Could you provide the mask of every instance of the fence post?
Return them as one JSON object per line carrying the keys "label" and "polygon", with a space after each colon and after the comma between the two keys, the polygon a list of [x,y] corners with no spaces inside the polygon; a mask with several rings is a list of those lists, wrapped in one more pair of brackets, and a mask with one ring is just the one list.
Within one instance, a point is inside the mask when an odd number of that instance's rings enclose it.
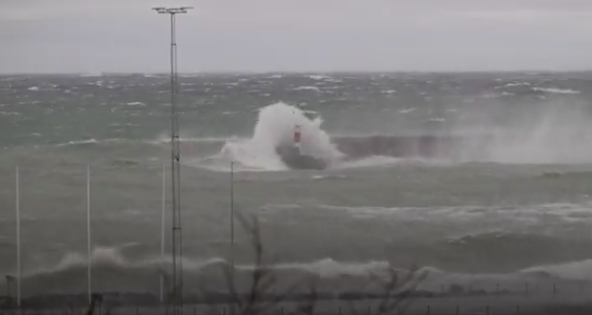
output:
{"label": "fence post", "polygon": [[428,304],[427,309],[427,315],[430,315],[431,311],[430,313],[430,307]]}
{"label": "fence post", "polygon": [[456,307],[456,315],[459,315],[460,314],[460,310],[458,304]]}
{"label": "fence post", "polygon": [[489,315],[490,313],[490,307],[488,306],[486,306],[486,314]]}
{"label": "fence post", "polygon": [[517,310],[516,313],[518,315],[520,314],[520,307],[518,304],[516,310]]}
{"label": "fence post", "polygon": [[341,315],[342,314],[341,307],[340,305],[339,307],[339,315]]}

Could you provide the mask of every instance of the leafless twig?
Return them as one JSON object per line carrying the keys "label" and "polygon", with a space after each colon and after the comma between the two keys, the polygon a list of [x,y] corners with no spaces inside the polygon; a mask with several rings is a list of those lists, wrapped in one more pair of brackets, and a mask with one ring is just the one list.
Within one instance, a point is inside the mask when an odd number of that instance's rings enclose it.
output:
{"label": "leafless twig", "polygon": [[[250,285],[246,293],[242,293],[237,290],[237,285],[234,281],[232,266],[224,265],[222,271],[228,291],[229,309],[228,315],[257,315],[272,311],[276,307],[298,288],[300,284],[295,284],[290,286],[281,293],[276,292],[278,288],[274,287],[278,282],[277,276],[272,267],[272,264],[268,263],[265,258],[261,234],[261,229],[258,218],[255,216],[250,217],[250,220],[238,213],[236,216],[239,221],[241,226],[246,232],[250,239],[250,243],[254,251],[254,258],[253,269],[250,275]],[[213,314],[219,313],[211,306],[209,312]],[[202,292],[207,292],[202,284]]]}
{"label": "leafless twig", "polygon": [[[255,315],[277,313],[277,308],[280,303],[287,301],[289,296],[295,293],[302,283],[295,283],[280,293],[275,286],[278,282],[277,275],[271,264],[266,261],[264,253],[264,248],[261,236],[261,228],[257,216],[251,216],[249,220],[238,213],[237,218],[250,239],[250,243],[254,251],[254,265],[250,277],[250,285],[246,293],[240,293],[234,280],[232,266],[226,264],[222,266],[222,272],[228,292],[228,299],[229,309],[227,315]],[[395,314],[403,314],[412,300],[412,296],[421,282],[425,279],[426,274],[421,272],[415,267],[407,271],[398,270],[389,265],[385,274],[370,274],[371,283],[377,285],[380,291],[379,300],[376,308],[378,315]],[[307,284],[308,290],[303,299],[296,308],[295,314],[312,315],[316,312],[316,306],[320,298],[318,290],[319,277],[312,277]],[[350,310],[354,315],[358,313],[353,302],[349,300]],[[206,301],[208,299],[207,290],[202,282],[200,285]],[[209,314],[221,314],[210,304]]]}

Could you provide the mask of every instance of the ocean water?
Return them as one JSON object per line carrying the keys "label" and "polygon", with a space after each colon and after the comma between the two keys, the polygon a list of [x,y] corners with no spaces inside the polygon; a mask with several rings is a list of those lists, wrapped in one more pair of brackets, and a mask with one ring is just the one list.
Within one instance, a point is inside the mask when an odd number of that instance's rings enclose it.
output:
{"label": "ocean water", "polygon": [[[189,75],[180,76],[181,171],[185,290],[197,290],[202,282],[216,289],[225,287],[218,268],[226,264],[229,256],[230,161],[235,161],[234,200],[236,212],[260,216],[265,255],[287,283],[308,275],[318,275],[333,289],[359,288],[359,280],[385,268],[389,262],[401,270],[415,264],[430,274],[423,287],[438,290],[444,285],[457,284],[474,288],[523,288],[525,283],[561,283],[565,286],[591,281],[592,261],[592,131],[592,73],[493,73],[447,74],[381,73],[297,74],[268,73]],[[15,273],[15,167],[19,168],[23,258],[23,295],[86,290],[86,170],[90,167],[94,290],[159,291],[158,267],[170,260],[160,257],[160,232],[164,166],[168,175],[170,164],[170,112],[168,76],[145,74],[100,74],[84,75],[0,76],[0,274]],[[290,141],[295,123],[303,126],[302,144],[307,153],[332,161],[327,170],[289,170],[275,153],[274,146]],[[245,277],[252,268],[253,254],[249,239],[237,223],[236,258],[239,277]],[[169,177],[165,179],[166,207],[170,207]],[[427,144],[426,135],[437,139]],[[405,137],[405,149],[398,147]]]}

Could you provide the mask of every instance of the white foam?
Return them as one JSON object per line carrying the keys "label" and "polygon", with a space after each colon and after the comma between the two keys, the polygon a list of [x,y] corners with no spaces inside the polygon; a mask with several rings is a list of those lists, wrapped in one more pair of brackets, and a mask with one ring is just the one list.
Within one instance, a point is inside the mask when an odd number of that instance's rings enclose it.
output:
{"label": "white foam", "polygon": [[402,109],[397,112],[404,114],[410,113],[417,110],[416,108],[405,108],[407,109]]}
{"label": "white foam", "polygon": [[125,103],[129,106],[145,106],[146,104],[142,102],[137,102],[138,101],[134,102],[131,102]]}
{"label": "white foam", "polygon": [[314,180],[322,180],[339,179],[347,179],[348,177],[344,175],[313,175],[312,178]]}
{"label": "white foam", "polygon": [[305,270],[325,278],[336,277],[343,275],[354,276],[367,276],[371,273],[376,273],[385,271],[389,266],[388,262],[382,261],[352,262],[340,262],[329,258],[328,258],[306,263],[287,263],[276,265],[273,268],[277,270],[286,269],[296,269]]}
{"label": "white foam", "polygon": [[0,111],[0,116],[19,116],[23,114],[16,112],[14,112],[4,111]]}
{"label": "white foam", "polygon": [[301,142],[302,153],[331,161],[339,158],[343,155],[332,144],[329,136],[321,127],[322,121],[319,117],[312,119],[308,118],[303,111],[296,107],[280,102],[265,107],[260,110],[252,138],[245,140],[228,141],[224,146],[218,156],[209,160],[220,166],[221,162],[228,167],[230,161],[235,161],[248,169],[273,170],[286,170],[286,166],[276,152],[276,146],[293,143],[293,133],[296,125],[301,126],[302,137]]}
{"label": "white foam", "polygon": [[578,91],[570,89],[550,88],[533,87],[532,90],[536,91],[549,93],[554,94],[580,94],[580,91]]}
{"label": "white foam", "polygon": [[35,86],[31,87],[29,87],[28,90],[31,91],[39,91],[39,87]]}
{"label": "white foam", "polygon": [[99,142],[96,139],[92,138],[91,139],[72,141],[70,141],[65,143],[61,143],[56,145],[58,147],[74,145],[85,144],[90,144]]}
{"label": "white foam", "polygon": [[[512,82],[504,85],[503,87],[514,87],[525,86],[529,86],[532,85],[528,82]],[[496,89],[500,88],[501,87],[496,87]]]}
{"label": "white foam", "polygon": [[[92,250],[90,259],[91,257],[92,264],[113,265],[117,265],[122,266],[126,264],[126,261],[120,252],[120,249],[116,247],[97,247]],[[51,269],[41,270],[39,271],[55,271],[64,270],[72,267],[78,265],[83,265],[88,264],[88,257],[79,253],[67,253],[62,260],[55,267]]]}
{"label": "white foam", "polygon": [[[541,224],[545,224],[550,227],[548,220],[553,219],[557,224],[572,223],[575,217],[579,223],[592,223],[592,213],[589,202],[584,204],[546,204],[527,206],[499,206],[493,207],[487,206],[462,206],[456,207],[452,206],[440,207],[385,207],[365,206],[357,207],[321,204],[309,204],[305,205],[291,204],[279,204],[267,205],[261,209],[266,212],[287,211],[302,209],[316,209],[346,214],[356,217],[360,216],[369,217],[397,217],[397,220],[429,220],[434,223],[436,220],[453,222],[458,224],[489,221],[494,222],[506,222],[505,228],[510,229],[512,223],[517,223],[520,229],[527,225],[539,226]],[[483,233],[482,229],[477,233]]]}
{"label": "white foam", "polygon": [[331,77],[324,75],[310,75],[307,77],[314,80],[318,80],[331,79]]}
{"label": "white foam", "polygon": [[[526,282],[538,285],[535,278],[525,278],[524,276],[540,273],[548,274],[556,279],[573,280],[592,280],[592,260],[583,260],[561,263],[553,265],[535,266],[529,268],[502,273],[469,273],[454,271],[449,271],[427,266],[422,267],[417,270],[417,275],[423,275],[428,276],[420,284],[419,289],[440,289],[442,284],[448,284],[453,283],[464,286],[469,285],[473,288],[493,289],[497,287],[502,288],[523,288]],[[330,257],[305,261],[296,261],[264,265],[274,271],[280,271],[303,270],[317,275],[324,279],[345,276],[365,278],[371,276],[390,276],[389,270],[404,272],[410,270],[401,266],[395,266],[384,260],[340,261]],[[112,270],[130,270],[138,268],[154,271],[172,263],[170,256],[162,257],[156,254],[151,258],[140,260],[128,259],[122,251],[131,244],[125,244],[115,247],[97,247],[92,250],[91,261],[95,268],[108,267]],[[85,255],[78,253],[69,253],[55,266],[48,268],[25,272],[25,277],[30,278],[36,275],[47,275],[52,273],[85,268],[88,263],[88,259]],[[203,271],[212,272],[211,267],[222,264],[229,265],[228,261],[222,257],[182,257],[183,269],[187,271]],[[258,266],[248,263],[235,265],[237,270],[251,272]],[[560,289],[570,287],[565,283],[560,283]],[[545,286],[545,281],[540,283]]]}
{"label": "white foam", "polygon": [[293,90],[297,91],[304,90],[309,90],[317,92],[320,92],[320,89],[318,87],[314,86],[300,86],[293,89]]}
{"label": "white foam", "polygon": [[543,272],[548,273],[556,277],[573,280],[592,280],[592,260],[584,260],[582,261],[577,261],[554,265],[546,265],[533,267],[521,270],[521,272],[526,273],[534,273]]}

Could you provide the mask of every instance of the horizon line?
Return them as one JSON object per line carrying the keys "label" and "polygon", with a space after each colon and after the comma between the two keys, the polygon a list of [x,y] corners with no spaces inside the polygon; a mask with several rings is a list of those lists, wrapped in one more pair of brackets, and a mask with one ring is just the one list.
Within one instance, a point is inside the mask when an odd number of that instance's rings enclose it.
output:
{"label": "horizon line", "polygon": [[[342,70],[326,71],[304,70],[300,71],[292,70],[246,71],[222,71],[178,72],[178,75],[201,75],[224,74],[466,74],[489,73],[581,73],[592,72],[592,69],[572,70],[552,70],[548,69],[528,70],[430,70],[387,70],[383,71],[373,70]],[[111,74],[118,75],[129,75],[146,74],[170,76],[170,72],[164,71],[148,71],[144,72],[132,71],[124,71],[120,72],[116,71],[77,72],[76,71],[68,72],[60,72],[0,72],[0,76],[43,75],[107,75]]]}

